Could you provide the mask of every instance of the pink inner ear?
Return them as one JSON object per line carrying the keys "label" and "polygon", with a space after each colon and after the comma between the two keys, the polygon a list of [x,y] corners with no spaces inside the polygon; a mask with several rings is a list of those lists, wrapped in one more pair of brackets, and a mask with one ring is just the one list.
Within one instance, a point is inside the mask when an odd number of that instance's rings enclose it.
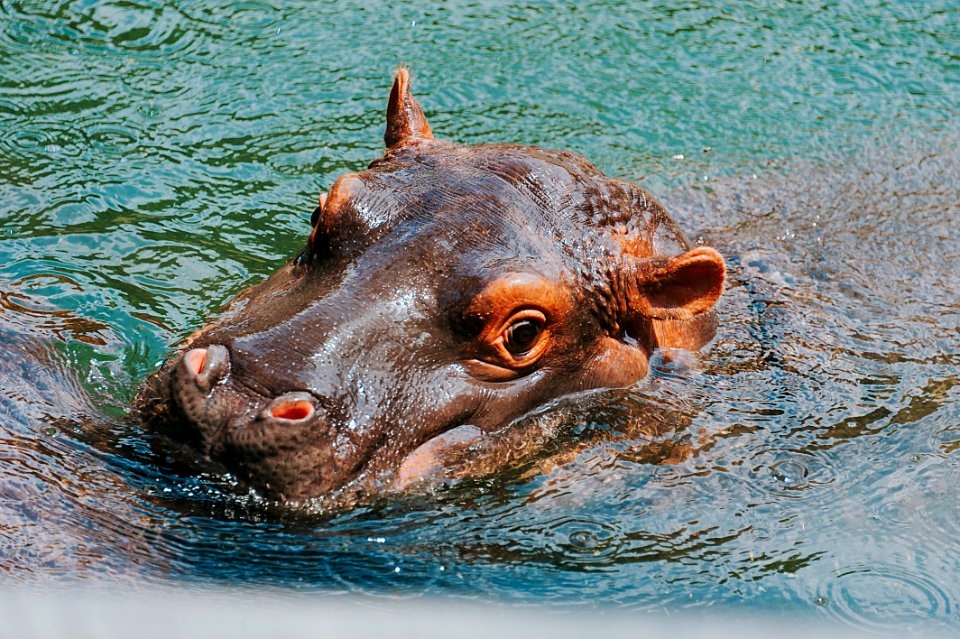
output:
{"label": "pink inner ear", "polygon": [[185,357],[185,362],[188,368],[196,375],[202,373],[205,363],[207,355],[207,349],[201,348],[194,349],[187,353]]}
{"label": "pink inner ear", "polygon": [[672,259],[665,269],[655,274],[648,283],[646,296],[652,311],[652,316],[661,319],[688,319],[711,308],[721,294],[725,277],[725,265],[721,256],[715,250],[704,247],[695,249],[685,254]]}

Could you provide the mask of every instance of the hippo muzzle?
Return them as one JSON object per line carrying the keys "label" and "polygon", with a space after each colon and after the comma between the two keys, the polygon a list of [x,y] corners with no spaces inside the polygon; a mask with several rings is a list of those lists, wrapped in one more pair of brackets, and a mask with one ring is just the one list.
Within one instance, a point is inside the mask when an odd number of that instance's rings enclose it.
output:
{"label": "hippo muzzle", "polygon": [[[287,451],[312,450],[316,456],[330,455],[331,447],[310,445],[330,439],[329,419],[318,398],[305,391],[290,391],[274,397],[262,396],[254,392],[245,392],[240,385],[230,383],[230,351],[219,343],[187,350],[171,372],[169,381],[172,400],[182,413],[179,426],[187,426],[179,435],[211,459],[232,458],[242,475],[250,475],[254,469],[270,464],[265,460],[283,455]],[[330,468],[329,460],[318,459],[318,468]]]}
{"label": "hippo muzzle", "polygon": [[691,249],[679,228],[649,194],[629,182],[606,178],[579,154],[512,145],[459,146],[435,139],[419,105],[409,92],[409,75],[403,68],[396,75],[387,110],[386,153],[363,171],[342,176],[320,199],[305,249],[266,281],[240,294],[215,321],[189,338],[183,349],[146,381],[136,403],[147,426],[184,454],[225,470],[263,494],[285,500],[402,490],[444,470],[449,451],[461,462],[471,443],[505,429],[513,420],[559,396],[589,389],[630,386],[646,374],[650,355],[657,348],[699,349],[714,336],[716,320],[713,306],[722,290],[726,267],[718,252],[704,246]]}

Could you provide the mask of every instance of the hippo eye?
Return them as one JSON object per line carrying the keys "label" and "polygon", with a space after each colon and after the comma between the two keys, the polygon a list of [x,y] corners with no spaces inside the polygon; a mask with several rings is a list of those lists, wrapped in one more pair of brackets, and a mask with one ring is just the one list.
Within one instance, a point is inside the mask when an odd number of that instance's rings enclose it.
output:
{"label": "hippo eye", "polygon": [[545,318],[539,312],[528,312],[525,316],[517,319],[508,325],[503,335],[503,344],[507,351],[514,355],[522,355],[530,351],[538,341],[544,329]]}
{"label": "hippo eye", "polygon": [[530,374],[543,366],[544,358],[553,353],[559,358],[570,338],[566,329],[571,301],[565,286],[537,274],[506,272],[486,284],[461,311],[456,305],[458,313],[450,318],[456,323],[452,326],[464,337],[463,346],[464,362],[472,376],[486,381],[505,382]]}

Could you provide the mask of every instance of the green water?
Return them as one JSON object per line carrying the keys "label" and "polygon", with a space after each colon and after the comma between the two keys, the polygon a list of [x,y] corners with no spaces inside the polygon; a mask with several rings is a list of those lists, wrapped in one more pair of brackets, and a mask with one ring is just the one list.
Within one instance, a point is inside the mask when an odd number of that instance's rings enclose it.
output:
{"label": "green water", "polygon": [[[841,620],[867,629],[906,624],[959,626],[960,340],[960,226],[960,6],[956,2],[576,3],[456,2],[383,6],[343,2],[114,1],[0,2],[0,334],[54,345],[51,366],[67,370],[116,422],[86,431],[48,425],[43,383],[4,381],[0,409],[0,564],[11,583],[36,580],[270,584],[299,589],[406,596],[423,593],[675,611],[708,606]],[[680,371],[662,367],[635,389],[552,410],[581,433],[639,417],[676,424],[667,443],[695,443],[701,452],[677,465],[652,464],[643,442],[602,441],[566,467],[533,479],[504,478],[431,497],[318,519],[262,510],[221,491],[221,479],[171,476],[154,467],[138,430],[121,416],[138,383],[180,340],[243,287],[265,277],[304,245],[316,196],[344,171],[361,169],[382,151],[383,111],[393,69],[400,62],[412,66],[416,92],[437,136],[464,143],[515,142],[578,150],[609,174],[636,179],[665,202],[691,236],[719,247],[732,266],[719,337],[699,361]]]}

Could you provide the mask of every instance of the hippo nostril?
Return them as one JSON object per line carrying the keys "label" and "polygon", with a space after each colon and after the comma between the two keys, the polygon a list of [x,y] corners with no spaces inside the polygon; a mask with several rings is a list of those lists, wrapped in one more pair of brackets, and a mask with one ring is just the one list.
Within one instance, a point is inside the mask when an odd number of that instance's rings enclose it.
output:
{"label": "hippo nostril", "polygon": [[284,402],[273,407],[271,414],[274,418],[279,419],[293,421],[305,419],[309,417],[313,414],[314,409],[310,402],[302,400],[291,402]]}
{"label": "hippo nostril", "polygon": [[228,350],[222,345],[213,344],[203,348],[194,348],[185,353],[182,360],[182,366],[185,371],[186,379],[192,380],[201,391],[207,393],[217,384],[226,378],[230,367],[230,359]]}
{"label": "hippo nostril", "polygon": [[197,348],[189,351],[184,357],[186,366],[196,375],[200,375],[203,370],[207,357],[207,349],[203,348]]}
{"label": "hippo nostril", "polygon": [[315,417],[316,413],[315,401],[309,393],[303,392],[289,392],[275,399],[266,406],[260,414],[260,419],[284,423],[305,422]]}

